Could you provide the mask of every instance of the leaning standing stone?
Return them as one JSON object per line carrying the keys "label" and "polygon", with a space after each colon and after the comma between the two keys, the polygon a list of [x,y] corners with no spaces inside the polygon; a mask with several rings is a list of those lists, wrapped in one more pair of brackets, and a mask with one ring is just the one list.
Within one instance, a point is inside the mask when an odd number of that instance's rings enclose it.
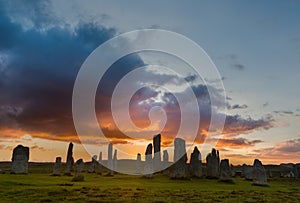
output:
{"label": "leaning standing stone", "polygon": [[68,148],[67,157],[66,164],[65,175],[71,175],[71,172],[73,168],[74,163],[73,152],[73,143],[70,143]]}
{"label": "leaning standing stone", "polygon": [[152,143],[148,144],[145,154],[145,160],[144,175],[145,177],[150,178],[153,176],[153,167],[152,152],[152,144],[150,144]]}
{"label": "leaning standing stone", "polygon": [[28,168],[29,152],[29,148],[27,147],[21,146],[23,145],[18,145],[15,149],[14,147],[12,159],[11,172],[13,174],[27,174],[28,172]]}
{"label": "leaning standing stone", "polygon": [[254,160],[253,169],[253,184],[255,185],[266,186],[267,184],[267,177],[266,172],[261,162],[257,159]]}
{"label": "leaning standing stone", "polygon": [[61,167],[62,163],[61,162],[62,158],[60,157],[56,157],[56,161],[55,161],[52,175],[55,176],[60,176],[61,171]]}

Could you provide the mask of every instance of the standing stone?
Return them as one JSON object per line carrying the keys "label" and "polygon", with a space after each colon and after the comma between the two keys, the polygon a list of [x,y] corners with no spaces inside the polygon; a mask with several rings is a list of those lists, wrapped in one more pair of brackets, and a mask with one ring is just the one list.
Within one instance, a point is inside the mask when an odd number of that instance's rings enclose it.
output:
{"label": "standing stone", "polygon": [[29,147],[25,147],[21,145],[18,145],[15,149],[14,147],[12,158],[11,173],[14,174],[26,174],[28,173],[28,169],[29,151]]}
{"label": "standing stone", "polygon": [[218,178],[219,176],[219,166],[220,164],[219,151],[213,148],[211,153],[208,154],[206,158],[207,177],[210,178]]}
{"label": "standing stone", "polygon": [[220,180],[223,181],[227,182],[228,181],[232,181],[232,176],[230,168],[229,161],[228,159],[223,159],[222,161],[221,159],[220,168]]}
{"label": "standing stone", "polygon": [[170,177],[174,179],[178,179],[187,178],[188,174],[188,170],[186,162],[187,162],[187,157],[185,145],[185,140],[184,140],[180,138],[176,138],[174,141],[174,165],[173,163],[172,169],[170,173]]}
{"label": "standing stone", "polygon": [[293,169],[293,173],[294,173],[296,179],[299,179],[300,177],[300,164],[295,164]]}
{"label": "standing stone", "polygon": [[83,171],[85,166],[83,161],[84,160],[80,159],[76,161],[75,166],[75,175],[73,179],[71,180],[74,181],[82,181],[84,180],[84,176],[80,173]]}
{"label": "standing stone", "polygon": [[165,150],[163,152],[163,168],[166,169],[167,169],[167,168],[169,165],[169,157],[168,152],[169,151]]}
{"label": "standing stone", "polygon": [[55,176],[60,176],[61,171],[61,167],[62,163],[61,162],[62,158],[60,157],[56,157],[56,160],[54,164],[53,171],[52,175]]}
{"label": "standing stone", "polygon": [[155,136],[154,135],[153,140],[154,154],[153,161],[154,171],[158,172],[158,171],[162,170],[161,157],[161,134],[159,134]]}
{"label": "standing stone", "polygon": [[113,147],[112,143],[109,143],[108,148],[108,164],[107,162],[108,166],[108,174],[106,175],[112,176],[114,174],[113,169],[113,164],[112,153]]}
{"label": "standing stone", "polygon": [[117,170],[118,165],[117,154],[117,149],[115,149],[113,159],[113,171],[116,172]]}
{"label": "standing stone", "polygon": [[193,152],[191,153],[190,166],[190,171],[192,176],[197,177],[198,177],[198,178],[202,176],[202,167],[201,154],[197,147],[195,145]]}
{"label": "standing stone", "polygon": [[69,145],[67,154],[66,167],[65,171],[65,175],[71,175],[71,171],[73,168],[74,163],[73,152],[73,145],[72,141]]}
{"label": "standing stone", "polygon": [[264,186],[267,185],[267,177],[266,172],[261,162],[257,159],[254,160],[253,169],[253,184],[256,185]]}
{"label": "standing stone", "polygon": [[148,144],[145,154],[145,160],[144,175],[145,177],[150,178],[153,176],[153,167],[152,152],[152,144],[150,144],[152,143]]}
{"label": "standing stone", "polygon": [[102,173],[102,152],[100,152],[98,161],[96,163],[95,167],[95,171],[96,173],[101,175]]}
{"label": "standing stone", "polygon": [[141,154],[139,153],[137,154],[136,167],[136,172],[137,174],[141,174],[141,167],[142,169],[141,162]]}
{"label": "standing stone", "polygon": [[88,173],[95,173],[95,170],[97,162],[97,155],[94,155],[92,158],[92,160],[90,166],[88,170]]}
{"label": "standing stone", "polygon": [[99,158],[98,162],[102,164],[102,152],[100,152],[99,157]]}
{"label": "standing stone", "polygon": [[243,176],[244,176],[246,180],[253,180],[253,167],[251,166],[249,166],[245,164],[243,164],[242,169]]}

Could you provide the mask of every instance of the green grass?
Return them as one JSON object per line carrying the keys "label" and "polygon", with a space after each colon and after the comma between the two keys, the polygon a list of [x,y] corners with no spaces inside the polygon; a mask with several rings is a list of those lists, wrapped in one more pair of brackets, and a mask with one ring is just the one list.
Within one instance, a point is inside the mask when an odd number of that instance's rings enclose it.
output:
{"label": "green grass", "polygon": [[200,179],[184,180],[171,180],[166,176],[160,175],[155,175],[153,179],[146,179],[141,177],[118,174],[112,177],[109,177],[93,174],[84,173],[85,182],[71,182],[73,177],[67,176],[56,177],[45,173],[31,173],[27,175],[22,175],[0,174],[0,202],[188,202],[285,202],[299,202],[300,198],[300,181],[293,179],[274,179],[269,182],[269,187],[252,186],[252,182],[246,181],[240,178],[234,179],[235,184],[222,183],[217,180]]}

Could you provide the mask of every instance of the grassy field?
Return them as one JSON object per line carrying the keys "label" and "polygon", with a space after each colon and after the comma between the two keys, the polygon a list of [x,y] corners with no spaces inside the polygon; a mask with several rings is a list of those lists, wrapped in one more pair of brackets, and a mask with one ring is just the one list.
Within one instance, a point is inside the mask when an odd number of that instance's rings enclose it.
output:
{"label": "grassy field", "polygon": [[70,176],[65,176],[55,177],[45,173],[30,173],[27,175],[13,175],[7,174],[0,174],[0,202],[300,202],[300,181],[293,179],[274,179],[269,181],[269,187],[252,186],[252,182],[246,181],[240,178],[234,178],[234,184],[223,183],[216,180],[201,179],[181,180],[171,180],[167,177],[159,174],[155,175],[153,179],[146,179],[141,177],[117,174],[113,177],[109,177],[93,174],[84,173],[85,178],[85,182],[72,182]]}

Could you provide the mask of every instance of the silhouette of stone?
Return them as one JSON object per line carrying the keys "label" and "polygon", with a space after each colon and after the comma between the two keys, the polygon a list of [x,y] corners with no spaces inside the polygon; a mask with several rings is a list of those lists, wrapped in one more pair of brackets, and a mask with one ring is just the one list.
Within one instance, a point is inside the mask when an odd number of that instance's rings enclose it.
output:
{"label": "silhouette of stone", "polygon": [[73,179],[71,180],[74,181],[82,181],[84,180],[84,176],[81,174],[84,169],[85,165],[82,159],[80,159],[76,161],[75,166],[75,175]]}
{"label": "silhouette of stone", "polygon": [[73,152],[73,145],[72,141],[69,145],[67,154],[66,167],[65,171],[65,175],[71,175],[71,172],[73,168],[74,163]]}
{"label": "silhouette of stone", "polygon": [[154,153],[153,162],[153,166],[155,171],[160,171],[162,169],[161,158],[161,134],[159,134],[155,136],[154,135],[153,140]]}
{"label": "silhouette of stone", "polygon": [[137,174],[141,174],[141,166],[142,168],[141,163],[141,154],[139,153],[137,154],[136,167],[136,172]]}
{"label": "silhouette of stone", "polygon": [[223,181],[232,181],[232,176],[229,164],[229,160],[227,159],[223,159],[222,161],[221,159],[220,168],[220,180]]}
{"label": "silhouette of stone", "polygon": [[117,170],[118,165],[117,154],[117,149],[115,149],[113,159],[113,171],[116,172]]}
{"label": "silhouette of stone", "polygon": [[173,179],[178,179],[187,178],[188,174],[188,170],[186,162],[187,162],[187,157],[185,145],[185,140],[180,138],[175,138],[174,143],[174,163],[172,167],[172,169],[170,173],[170,177]]}
{"label": "silhouette of stone", "polygon": [[108,174],[106,174],[111,176],[114,175],[113,168],[113,164],[112,153],[113,147],[112,143],[109,143],[108,148],[108,164],[107,162],[108,166]]}
{"label": "silhouette of stone", "polygon": [[27,174],[28,172],[28,168],[29,152],[29,148],[27,147],[21,146],[23,145],[18,145],[18,146],[14,148],[12,158],[11,173],[14,174]]}
{"label": "silhouette of stone", "polygon": [[218,178],[219,176],[219,166],[220,164],[219,151],[213,148],[211,153],[208,154],[206,158],[207,177],[210,178]]}
{"label": "silhouette of stone", "polygon": [[242,169],[243,176],[244,176],[246,180],[253,180],[253,167],[251,166],[249,166],[245,164],[243,164]]}
{"label": "silhouette of stone", "polygon": [[152,144],[150,144],[152,143],[148,144],[145,154],[145,160],[144,175],[145,177],[150,178],[153,176],[153,167],[152,152]]}
{"label": "silhouette of stone", "polygon": [[169,165],[169,157],[168,152],[169,151],[165,150],[163,152],[163,168],[166,169]]}
{"label": "silhouette of stone", "polygon": [[191,153],[190,166],[190,172],[192,176],[197,177],[198,177],[198,178],[202,176],[202,167],[201,154],[197,147],[195,145],[193,152]]}
{"label": "silhouette of stone", "polygon": [[100,152],[98,162],[101,163],[102,163],[102,152]]}
{"label": "silhouette of stone", "polygon": [[92,158],[92,160],[90,166],[88,170],[88,173],[95,173],[95,170],[97,162],[97,157],[95,154]]}
{"label": "silhouette of stone", "polygon": [[56,157],[56,160],[54,164],[53,171],[52,175],[55,176],[60,176],[61,171],[61,167],[62,163],[61,162],[62,158],[60,157]]}
{"label": "silhouette of stone", "polygon": [[264,186],[267,185],[267,177],[265,169],[262,164],[258,159],[256,159],[254,160],[253,169],[253,183],[256,185]]}
{"label": "silhouette of stone", "polygon": [[300,177],[300,164],[295,164],[293,169],[293,173],[294,173],[296,179],[299,179]]}

